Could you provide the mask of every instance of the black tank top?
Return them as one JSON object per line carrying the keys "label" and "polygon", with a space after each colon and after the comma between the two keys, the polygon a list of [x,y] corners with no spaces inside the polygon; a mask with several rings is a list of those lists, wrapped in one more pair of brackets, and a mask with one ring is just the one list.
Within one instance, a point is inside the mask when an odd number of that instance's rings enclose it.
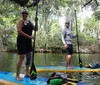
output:
{"label": "black tank top", "polygon": [[[32,34],[32,32],[34,28],[33,24],[29,21],[26,26],[23,21],[22,30],[23,32],[31,36]],[[30,40],[30,39],[22,35],[18,34],[18,39],[22,41],[23,39],[25,41]]]}

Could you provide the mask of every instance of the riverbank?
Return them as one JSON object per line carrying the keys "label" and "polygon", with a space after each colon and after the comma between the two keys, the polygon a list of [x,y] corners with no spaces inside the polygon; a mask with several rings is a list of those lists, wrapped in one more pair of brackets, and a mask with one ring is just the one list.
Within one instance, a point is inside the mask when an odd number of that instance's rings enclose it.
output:
{"label": "riverbank", "polygon": [[[35,49],[35,53],[65,53],[67,51],[62,47],[53,47],[43,48],[39,48],[39,47]],[[78,49],[80,49],[80,53],[89,54],[100,54],[100,48],[97,46],[82,46]],[[17,52],[17,49],[5,49],[1,51],[10,52]],[[77,48],[78,47],[74,47],[74,49],[73,47],[74,53],[78,53]]]}

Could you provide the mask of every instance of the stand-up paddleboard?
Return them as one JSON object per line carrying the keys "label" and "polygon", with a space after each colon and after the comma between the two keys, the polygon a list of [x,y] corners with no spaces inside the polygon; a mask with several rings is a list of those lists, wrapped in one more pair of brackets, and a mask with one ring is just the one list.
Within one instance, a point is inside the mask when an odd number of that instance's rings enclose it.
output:
{"label": "stand-up paddleboard", "polygon": [[95,68],[95,69],[83,67],[81,68],[78,66],[74,66],[70,68],[68,68],[64,66],[37,66],[36,68],[38,73],[39,72],[100,72],[100,68]]}
{"label": "stand-up paddleboard", "polygon": [[[0,85],[48,85],[47,82],[48,78],[39,76],[34,80],[30,80],[30,78],[24,78],[24,74],[19,75],[22,77],[23,77],[23,81],[20,81],[16,80],[16,79],[13,72],[0,72]],[[67,82],[70,83],[72,85],[92,85],[90,84],[86,84],[78,82],[78,83],[71,82]]]}
{"label": "stand-up paddleboard", "polygon": [[39,76],[38,75],[37,79],[33,80],[29,80],[31,79],[26,77],[27,78],[24,78],[24,74],[19,75],[23,78],[23,81],[20,81],[16,80],[15,76],[13,75],[16,73],[10,72],[0,72],[0,85],[47,85],[46,81],[47,81],[48,78],[43,77]]}

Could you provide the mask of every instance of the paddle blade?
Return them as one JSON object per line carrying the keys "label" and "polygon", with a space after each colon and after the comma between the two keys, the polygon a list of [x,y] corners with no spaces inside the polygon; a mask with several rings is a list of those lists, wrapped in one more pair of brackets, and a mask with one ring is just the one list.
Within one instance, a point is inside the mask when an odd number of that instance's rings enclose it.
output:
{"label": "paddle blade", "polygon": [[34,64],[32,62],[32,65],[30,69],[30,79],[32,80],[37,78],[37,74],[36,69]]}

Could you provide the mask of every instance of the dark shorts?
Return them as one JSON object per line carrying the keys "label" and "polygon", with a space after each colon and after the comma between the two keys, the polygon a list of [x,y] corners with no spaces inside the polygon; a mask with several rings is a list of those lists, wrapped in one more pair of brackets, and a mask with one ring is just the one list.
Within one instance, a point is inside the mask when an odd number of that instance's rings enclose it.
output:
{"label": "dark shorts", "polygon": [[68,55],[72,55],[73,53],[73,48],[72,44],[67,44],[68,46],[67,50],[66,48],[66,52]]}
{"label": "dark shorts", "polygon": [[17,46],[18,54],[25,54],[32,51],[32,44],[31,40],[29,41],[22,41],[24,40],[17,39]]}

